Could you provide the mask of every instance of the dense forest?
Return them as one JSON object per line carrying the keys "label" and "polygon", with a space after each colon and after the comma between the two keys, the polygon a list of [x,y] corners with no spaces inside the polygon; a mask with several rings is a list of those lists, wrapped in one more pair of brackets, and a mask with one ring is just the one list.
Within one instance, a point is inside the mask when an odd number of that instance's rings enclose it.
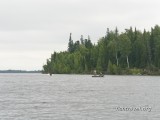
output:
{"label": "dense forest", "polygon": [[89,36],[85,40],[81,34],[80,40],[74,42],[72,39],[72,34],[70,33],[68,45],[68,50],[61,52],[55,52],[51,54],[51,58],[47,59],[46,65],[43,65],[43,73],[58,74],[74,74],[72,73],[81,74],[92,74],[94,69],[104,74],[137,74],[156,75],[160,75],[160,26],[157,25],[149,31],[141,31],[131,27],[123,32],[119,33],[118,29],[113,30],[109,30],[107,27],[106,35],[98,40],[99,41],[95,44],[92,43]]}

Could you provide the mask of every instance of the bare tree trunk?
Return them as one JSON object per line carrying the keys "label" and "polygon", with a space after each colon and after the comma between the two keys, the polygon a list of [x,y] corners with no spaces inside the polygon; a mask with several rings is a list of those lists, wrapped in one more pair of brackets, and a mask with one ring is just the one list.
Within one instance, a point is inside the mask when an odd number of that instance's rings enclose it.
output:
{"label": "bare tree trunk", "polygon": [[116,52],[116,55],[117,67],[119,64],[117,53]]}
{"label": "bare tree trunk", "polygon": [[127,63],[129,69],[129,64],[128,55],[127,57]]}

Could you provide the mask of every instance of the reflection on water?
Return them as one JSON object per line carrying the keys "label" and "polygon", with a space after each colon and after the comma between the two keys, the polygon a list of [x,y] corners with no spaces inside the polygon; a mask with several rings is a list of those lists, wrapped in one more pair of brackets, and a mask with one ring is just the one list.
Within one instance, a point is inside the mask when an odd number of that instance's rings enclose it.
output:
{"label": "reflection on water", "polygon": [[107,75],[103,78],[94,78],[89,75],[55,75],[51,76],[40,74],[0,74],[0,118],[3,120],[68,120],[159,120],[160,116],[160,102],[159,104],[160,96],[160,77],[148,76],[111,76]]}

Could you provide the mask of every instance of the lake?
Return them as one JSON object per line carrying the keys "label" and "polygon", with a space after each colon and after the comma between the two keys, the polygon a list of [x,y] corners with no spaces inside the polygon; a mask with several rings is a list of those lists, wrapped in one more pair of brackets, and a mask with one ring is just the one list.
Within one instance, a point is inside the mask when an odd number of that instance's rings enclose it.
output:
{"label": "lake", "polygon": [[41,74],[0,74],[0,119],[3,120],[160,120],[160,76],[115,76],[107,75],[102,78],[92,78],[91,75],[52,75],[52,76]]}

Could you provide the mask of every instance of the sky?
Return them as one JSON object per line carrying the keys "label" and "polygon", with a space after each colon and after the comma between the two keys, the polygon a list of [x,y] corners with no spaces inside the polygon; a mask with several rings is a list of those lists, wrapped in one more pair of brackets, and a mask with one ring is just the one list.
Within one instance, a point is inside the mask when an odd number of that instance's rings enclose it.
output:
{"label": "sky", "polygon": [[135,27],[140,30],[146,29],[149,30],[156,25],[160,25],[160,17],[159,13],[160,9],[160,0],[0,0],[0,70],[16,69],[19,70],[41,70],[46,61],[54,51],[58,52],[67,50],[69,38],[69,34],[72,33],[72,38],[74,41],[79,40],[81,35],[83,35],[85,39],[89,35],[93,43],[97,43],[98,39],[99,39],[105,35],[107,28],[113,30],[117,27],[121,33],[125,29],[131,27],[129,26]]}

